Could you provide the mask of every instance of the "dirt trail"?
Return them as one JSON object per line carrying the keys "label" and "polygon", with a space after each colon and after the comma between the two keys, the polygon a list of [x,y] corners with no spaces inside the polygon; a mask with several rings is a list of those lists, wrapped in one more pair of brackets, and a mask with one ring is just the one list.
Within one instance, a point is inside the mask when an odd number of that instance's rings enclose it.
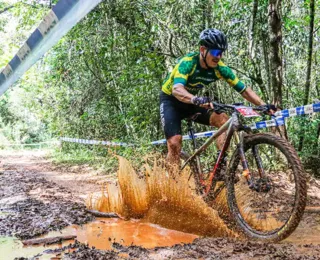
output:
{"label": "dirt trail", "polygon": [[[22,239],[32,238],[52,230],[57,230],[72,224],[81,224],[91,221],[94,217],[85,212],[84,199],[89,193],[99,190],[102,183],[115,180],[114,176],[107,177],[86,166],[67,168],[55,166],[45,157],[45,153],[40,151],[24,152],[11,152],[0,152],[0,236],[14,235]],[[248,241],[241,241],[228,238],[198,238],[193,243],[152,249],[147,249],[135,246],[125,247],[115,242],[113,251],[106,251],[90,248],[86,245],[76,242],[66,247],[76,249],[73,253],[64,254],[63,259],[199,259],[271,259],[275,258],[288,259],[320,259],[320,213],[306,213],[300,226],[288,240],[278,244],[266,244]],[[309,201],[309,206],[320,206],[320,200],[317,191],[318,182],[312,182],[311,187],[311,193],[312,197]],[[67,248],[57,250],[57,254]]]}

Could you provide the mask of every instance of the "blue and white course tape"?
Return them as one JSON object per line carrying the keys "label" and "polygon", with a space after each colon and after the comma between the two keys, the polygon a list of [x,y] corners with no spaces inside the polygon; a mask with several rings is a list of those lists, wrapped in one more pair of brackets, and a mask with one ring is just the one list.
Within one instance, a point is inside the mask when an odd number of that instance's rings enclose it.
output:
{"label": "blue and white course tape", "polygon": [[60,0],[52,9],[48,15],[44,19],[37,28],[31,35],[13,58],[0,73],[0,96],[18,79],[40,58],[53,46],[76,24],[97,5],[103,0]]}
{"label": "blue and white course tape", "polygon": [[64,137],[60,138],[61,141],[77,143],[83,144],[98,145],[115,146],[133,146],[133,144],[130,144],[122,142],[117,142],[105,141],[91,140],[83,139],[71,138]]}
{"label": "blue and white course tape", "polygon": [[[248,126],[252,129],[260,129],[275,126],[280,126],[285,124],[285,117],[291,117],[299,115],[311,114],[313,113],[320,112],[320,103],[315,103],[317,104],[312,104],[289,109],[285,110],[277,111],[275,114],[276,118],[271,120],[263,121],[254,123]],[[111,146],[134,146],[134,144],[130,144],[119,142],[99,141],[79,139],[69,138],[61,138],[62,141],[73,142],[87,144],[99,144]],[[213,135],[216,131],[209,131],[205,132],[197,133],[194,136],[197,138],[205,137],[209,137]],[[154,145],[165,144],[167,139],[162,139],[154,141],[150,143]],[[188,135],[184,135],[182,140],[189,140],[192,138]]]}

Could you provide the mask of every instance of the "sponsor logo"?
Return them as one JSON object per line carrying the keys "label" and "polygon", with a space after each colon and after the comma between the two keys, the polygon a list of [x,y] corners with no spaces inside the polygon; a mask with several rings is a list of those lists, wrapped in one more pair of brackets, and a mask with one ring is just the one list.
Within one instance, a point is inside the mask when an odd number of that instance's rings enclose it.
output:
{"label": "sponsor logo", "polygon": [[160,105],[160,111],[161,123],[164,129],[165,125],[164,112],[164,106],[163,108],[164,104],[162,102]]}
{"label": "sponsor logo", "polygon": [[209,81],[214,81],[214,79],[212,78],[200,77],[196,77],[196,80],[200,80]]}

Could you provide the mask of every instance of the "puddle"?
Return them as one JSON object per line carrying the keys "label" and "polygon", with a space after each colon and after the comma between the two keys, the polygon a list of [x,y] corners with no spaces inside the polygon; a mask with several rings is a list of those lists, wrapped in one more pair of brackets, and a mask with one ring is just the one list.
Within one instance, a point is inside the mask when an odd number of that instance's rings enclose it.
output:
{"label": "puddle", "polygon": [[[183,243],[190,243],[199,236],[167,229],[153,224],[145,223],[140,220],[134,220],[126,221],[115,218],[113,219],[99,218],[95,221],[81,226],[73,225],[60,231],[51,232],[41,238],[53,237],[67,235],[73,235],[77,236],[77,240],[97,249],[105,250],[112,249],[112,243],[116,242],[126,246],[135,245],[150,248],[165,246],[170,246]],[[48,249],[56,249],[68,245],[73,242],[73,240],[65,241],[61,244],[57,245],[57,244],[46,246],[32,246],[24,247],[20,241],[14,238],[6,238],[2,237],[0,240],[0,250],[1,254],[0,259],[13,259],[16,257],[32,257]],[[38,259],[50,259],[56,255],[52,254],[44,254]]]}
{"label": "puddle", "polygon": [[[23,247],[23,245],[21,241],[15,238],[9,237],[0,237],[0,253],[1,251],[0,259],[3,260],[11,260],[17,257],[23,257],[30,258],[35,256],[41,253],[45,250],[48,249],[54,249],[59,247],[59,245],[54,245],[45,247],[41,246],[31,247]],[[51,254],[47,254],[40,258],[41,259],[50,259],[56,255]],[[67,245],[68,243],[64,244]],[[61,244],[60,247],[62,246]]]}
{"label": "puddle", "polygon": [[[104,212],[115,212],[127,219],[134,218],[141,218],[146,222],[156,224],[166,228],[199,235],[202,236],[212,236],[217,237],[224,236],[235,237],[237,236],[232,230],[228,229],[224,222],[219,218],[218,211],[210,207],[198,196],[195,193],[194,183],[192,177],[189,181],[190,170],[187,166],[179,175],[173,177],[169,176],[161,161],[154,160],[152,165],[144,164],[142,168],[144,179],[140,175],[136,173],[129,161],[124,158],[119,156],[118,184],[108,184],[100,191],[89,195],[86,204],[88,208]],[[223,211],[227,210],[227,204],[223,191],[220,196],[216,199],[216,205]]]}

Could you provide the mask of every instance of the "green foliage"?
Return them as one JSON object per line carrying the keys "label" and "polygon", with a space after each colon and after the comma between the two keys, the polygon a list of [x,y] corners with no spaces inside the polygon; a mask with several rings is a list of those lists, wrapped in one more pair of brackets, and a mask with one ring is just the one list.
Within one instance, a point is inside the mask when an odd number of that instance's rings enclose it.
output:
{"label": "green foliage", "polygon": [[[240,78],[267,101],[271,101],[275,94],[270,83],[271,70],[268,55],[270,51],[268,19],[268,0],[258,1],[257,13],[253,22],[253,0],[226,0],[222,1],[206,0],[194,0],[186,2],[181,0],[147,1],[105,0],[76,26],[26,74],[18,84],[20,93],[11,92],[5,95],[0,102],[1,122],[6,141],[33,142],[53,137],[65,136],[84,139],[107,140],[118,140],[129,143],[144,144],[141,148],[119,149],[119,153],[136,159],[151,151],[151,147],[147,145],[150,141],[164,138],[159,119],[159,93],[163,79],[174,64],[177,58],[186,53],[198,50],[198,34],[204,27],[216,27],[227,33],[230,47],[224,58],[225,63],[233,68]],[[309,25],[309,1],[291,1],[282,1],[282,29],[283,39],[281,52],[283,57],[284,85],[282,91],[284,109],[303,104],[307,60],[307,40]],[[4,66],[13,56],[47,11],[47,6],[36,4],[36,7],[21,4],[0,16],[0,67]],[[317,131],[320,119],[316,118],[311,120],[300,118],[287,120],[290,140],[298,146],[301,132],[308,133],[302,155],[316,154],[319,149]],[[73,161],[77,158],[85,162],[108,156],[107,149],[90,148],[82,145],[67,144],[63,146],[67,154],[58,156],[59,160]],[[320,77],[318,68],[319,52],[319,29],[315,27],[314,57],[310,97],[320,97]],[[208,91],[224,102],[238,102],[244,100],[224,82],[218,82]],[[252,51],[248,48],[250,40],[249,33],[254,22],[253,43]],[[319,15],[320,5],[318,0],[316,7],[315,25],[319,24]],[[9,19],[16,26],[7,31]],[[20,101],[14,103],[15,95],[20,96]],[[0,3],[0,10],[7,5]],[[199,126],[199,131],[206,129]],[[23,110],[26,116],[21,115]]]}

